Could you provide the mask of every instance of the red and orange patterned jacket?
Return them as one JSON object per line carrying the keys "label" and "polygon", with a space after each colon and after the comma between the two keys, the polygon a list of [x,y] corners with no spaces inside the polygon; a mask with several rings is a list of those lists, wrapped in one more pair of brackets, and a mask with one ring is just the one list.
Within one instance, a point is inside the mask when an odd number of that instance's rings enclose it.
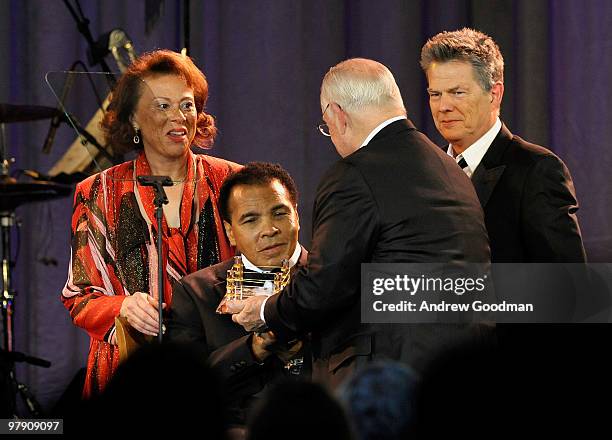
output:
{"label": "red and orange patterned jacket", "polygon": [[[118,365],[119,353],[116,343],[114,319],[118,315],[125,296],[140,291],[154,295],[157,291],[157,227],[153,202],[154,194],[152,187],[144,187],[136,184],[136,175],[150,175],[151,171],[143,152],[135,160],[118,165],[86,179],[76,187],[72,220],[72,249],[68,279],[62,294],[62,301],[69,311],[74,324],[86,330],[91,338],[83,397],[89,397],[102,391]],[[218,191],[225,178],[239,168],[238,164],[209,156],[191,154],[180,207],[181,228],[169,228],[164,217],[162,230],[165,295],[164,301],[170,305],[173,284],[185,275],[231,257],[235,252],[227,240],[217,206]]]}

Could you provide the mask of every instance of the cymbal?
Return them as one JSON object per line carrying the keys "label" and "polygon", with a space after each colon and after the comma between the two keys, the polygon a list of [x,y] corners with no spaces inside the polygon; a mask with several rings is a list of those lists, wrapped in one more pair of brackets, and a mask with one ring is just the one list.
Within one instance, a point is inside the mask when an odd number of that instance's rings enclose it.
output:
{"label": "cymbal", "polygon": [[0,103],[0,123],[23,122],[44,119],[50,119],[61,113],[58,109],[52,107],[28,105],[17,105],[4,103]]}
{"label": "cymbal", "polygon": [[23,204],[49,200],[69,196],[72,191],[72,186],[43,181],[37,182],[0,183],[0,211],[8,211],[13,210],[18,206]]}

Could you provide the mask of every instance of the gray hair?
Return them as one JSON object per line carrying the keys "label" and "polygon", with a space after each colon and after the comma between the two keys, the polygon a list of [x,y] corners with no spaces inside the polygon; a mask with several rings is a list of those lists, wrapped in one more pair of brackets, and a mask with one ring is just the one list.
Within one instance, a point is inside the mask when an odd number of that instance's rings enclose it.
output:
{"label": "gray hair", "polygon": [[442,32],[429,39],[422,49],[420,64],[426,74],[432,63],[436,62],[440,63],[452,61],[464,61],[470,63],[473,67],[478,81],[484,90],[490,91],[493,85],[499,81],[503,83],[504,60],[498,46],[491,37],[481,32],[468,28],[464,28],[453,32]]}
{"label": "gray hair", "polygon": [[335,102],[348,112],[360,111],[368,107],[374,107],[383,110],[405,110],[400,91],[390,70],[382,64],[373,60],[361,58],[354,58],[342,62],[330,68],[323,80],[321,88],[321,96]]}

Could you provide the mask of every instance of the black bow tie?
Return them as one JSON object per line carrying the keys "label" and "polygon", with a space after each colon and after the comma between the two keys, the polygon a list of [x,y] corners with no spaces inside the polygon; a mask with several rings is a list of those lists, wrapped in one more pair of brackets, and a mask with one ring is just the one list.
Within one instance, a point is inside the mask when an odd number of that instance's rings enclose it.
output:
{"label": "black bow tie", "polygon": [[267,281],[274,281],[274,276],[276,272],[280,272],[280,269],[274,269],[273,271],[265,272],[260,272],[249,270],[243,270],[243,285],[251,285],[262,286]]}

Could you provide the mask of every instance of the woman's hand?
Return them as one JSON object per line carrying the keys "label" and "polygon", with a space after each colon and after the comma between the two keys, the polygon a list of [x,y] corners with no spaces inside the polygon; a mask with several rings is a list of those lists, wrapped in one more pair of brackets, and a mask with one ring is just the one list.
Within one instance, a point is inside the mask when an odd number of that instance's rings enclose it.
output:
{"label": "woman's hand", "polygon": [[[143,334],[154,336],[158,335],[159,320],[158,311],[158,301],[152,296],[142,292],[137,292],[132,295],[125,298],[120,310],[120,316],[126,319],[131,326]],[[167,304],[164,303],[162,305],[164,309]]]}

